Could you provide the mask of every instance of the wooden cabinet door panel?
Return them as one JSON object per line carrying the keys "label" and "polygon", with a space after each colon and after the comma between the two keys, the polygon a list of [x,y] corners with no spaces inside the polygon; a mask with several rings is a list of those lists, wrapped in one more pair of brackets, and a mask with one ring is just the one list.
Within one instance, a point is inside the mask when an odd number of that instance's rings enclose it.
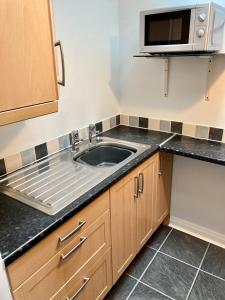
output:
{"label": "wooden cabinet door panel", "polygon": [[157,200],[155,203],[155,227],[157,228],[169,214],[170,208],[171,189],[172,185],[172,175],[173,159],[173,155],[172,155],[168,153],[161,153],[159,154],[158,155],[159,159],[158,160],[158,167],[159,173],[158,171],[157,188]]}
{"label": "wooden cabinet door panel", "polygon": [[1,85],[0,94],[0,112],[19,108],[47,102],[58,100],[58,93],[54,43],[52,20],[51,4],[50,0],[0,0],[0,38],[1,42],[0,61],[1,68],[0,73],[0,81]]}
{"label": "wooden cabinet door panel", "polygon": [[156,185],[157,184],[156,179],[157,173],[156,175],[157,167],[157,158],[154,156],[148,160],[140,167],[138,172],[139,176],[139,197],[137,200],[137,252],[142,248],[153,232],[154,228],[154,202],[156,199],[157,194]]}
{"label": "wooden cabinet door panel", "polygon": [[112,242],[112,250],[113,274],[113,282],[115,283],[133,259],[135,255],[136,241],[136,200],[134,197],[134,173],[131,173],[123,179],[110,189],[111,213],[111,220]]}

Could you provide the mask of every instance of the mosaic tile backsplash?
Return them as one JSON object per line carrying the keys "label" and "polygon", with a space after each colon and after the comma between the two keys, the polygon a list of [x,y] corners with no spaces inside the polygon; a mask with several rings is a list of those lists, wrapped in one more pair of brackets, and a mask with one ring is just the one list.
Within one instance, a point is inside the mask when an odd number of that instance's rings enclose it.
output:
{"label": "mosaic tile backsplash", "polygon": [[[225,142],[225,129],[197,125],[174,121],[162,120],[137,116],[132,116],[121,114],[109,118],[96,123],[96,130],[100,132],[104,132],[113,128],[119,125],[123,125],[159,131],[169,132],[189,136],[195,138],[206,139],[221,142]],[[49,141],[8,157],[0,159],[0,176],[13,172],[21,168],[31,164],[38,160],[62,150],[70,147],[70,132],[53,140]],[[88,127],[78,129],[79,133],[79,138],[85,140],[88,138]]]}

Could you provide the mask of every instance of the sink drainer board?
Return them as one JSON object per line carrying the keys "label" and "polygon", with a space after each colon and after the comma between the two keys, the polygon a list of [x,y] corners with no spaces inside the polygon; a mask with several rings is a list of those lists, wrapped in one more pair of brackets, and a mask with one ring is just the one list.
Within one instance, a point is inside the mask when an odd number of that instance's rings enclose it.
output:
{"label": "sink drainer board", "polygon": [[[149,146],[132,143],[106,138],[97,138],[91,146],[87,142],[83,142],[80,146],[75,155],[69,148],[52,156],[14,173],[4,178],[0,183],[0,191],[5,194],[13,198],[44,212],[50,215],[54,215],[61,210],[87,192],[103,180],[112,174],[122,166],[144,151],[150,148]],[[118,163],[115,163],[115,156],[113,162],[101,160],[101,154],[98,158],[98,162],[95,166],[87,164],[87,161],[81,163],[78,161],[88,154],[95,153],[92,159],[97,156],[96,148],[105,147],[110,144],[118,149],[127,150],[130,154],[124,152]],[[74,156],[80,158],[74,161]]]}

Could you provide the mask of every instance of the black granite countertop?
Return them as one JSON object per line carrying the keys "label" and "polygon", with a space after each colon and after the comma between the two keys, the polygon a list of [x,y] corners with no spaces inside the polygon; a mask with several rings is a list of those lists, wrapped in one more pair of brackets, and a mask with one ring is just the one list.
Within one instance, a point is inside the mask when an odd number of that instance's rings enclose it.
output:
{"label": "black granite countertop", "polygon": [[92,201],[116,182],[138,165],[155,153],[160,150],[179,155],[185,156],[218,164],[225,165],[225,144],[221,143],[191,138],[177,135],[167,142],[163,143],[173,134],[143,129],[133,128],[125,126],[119,126],[103,134],[104,136],[153,146],[141,154],[112,175],[107,178],[88,192],[58,213],[54,216],[50,216],[10,198],[4,195],[0,194],[0,249],[5,265],[8,265],[19,257],[36,244]]}
{"label": "black granite countertop", "polygon": [[133,128],[122,126],[120,126],[104,133],[104,136],[140,143],[151,145],[152,147],[144,152],[107,178],[93,188],[54,216],[50,216],[0,193],[0,251],[5,264],[8,265],[18,258],[28,250],[83,208],[86,206],[97,197],[134,168],[159,150],[159,144],[160,144],[171,136],[171,134]]}
{"label": "black granite countertop", "polygon": [[177,135],[162,146],[160,150],[175,154],[200,160],[210,162],[216,164],[225,165],[225,144],[223,143],[205,140],[192,138],[184,136]]}

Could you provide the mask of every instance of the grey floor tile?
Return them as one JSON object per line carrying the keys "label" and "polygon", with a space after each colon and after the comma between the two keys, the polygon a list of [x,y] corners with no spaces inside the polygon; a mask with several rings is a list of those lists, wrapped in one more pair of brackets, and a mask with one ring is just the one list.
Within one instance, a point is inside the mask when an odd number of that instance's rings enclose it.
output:
{"label": "grey floor tile", "polygon": [[205,252],[208,245],[208,243],[204,241],[190,235],[177,230],[173,230],[172,232],[161,249],[161,251],[172,256],[185,262],[193,265],[197,267],[199,267],[200,264]]}
{"label": "grey floor tile", "polygon": [[105,300],[125,300],[133,288],[137,281],[134,279],[126,275],[123,275],[116,284],[105,298]]}
{"label": "grey floor tile", "polygon": [[132,294],[131,295],[129,299],[130,300],[165,300],[171,299],[157,292],[146,286],[141,283],[139,283]]}
{"label": "grey floor tile", "polygon": [[196,269],[184,264],[169,257],[159,253],[155,258],[151,265],[150,265],[141,281],[164,293],[165,294],[178,300],[182,300],[185,299],[192,284],[197,271]]}
{"label": "grey floor tile", "polygon": [[132,263],[125,272],[133,276],[138,279],[139,279],[142,274],[153,257],[156,252],[156,251],[146,247],[144,247],[140,252]]}
{"label": "grey floor tile", "polygon": [[149,240],[146,245],[150,246],[156,249],[160,249],[159,248],[167,236],[169,232],[171,229],[170,227],[163,225],[162,224],[159,228]]}
{"label": "grey floor tile", "polygon": [[225,281],[216,278],[210,275],[204,273],[200,271],[196,281],[193,289],[190,295],[189,300],[225,300]]}
{"label": "grey floor tile", "polygon": [[202,266],[202,269],[206,271],[222,278],[225,279],[225,249],[218,247],[214,245],[210,245],[206,256]]}

